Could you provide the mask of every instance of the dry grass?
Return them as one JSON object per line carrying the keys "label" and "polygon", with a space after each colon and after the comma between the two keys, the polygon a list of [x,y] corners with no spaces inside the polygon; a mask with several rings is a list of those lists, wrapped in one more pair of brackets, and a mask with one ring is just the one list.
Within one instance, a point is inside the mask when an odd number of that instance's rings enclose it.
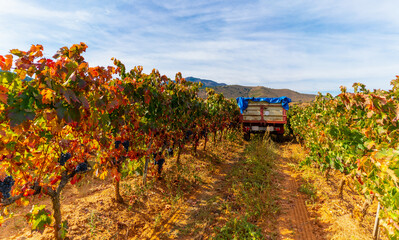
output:
{"label": "dry grass", "polygon": [[[328,180],[321,171],[310,166],[299,166],[299,163],[305,159],[306,153],[299,144],[289,144],[284,149],[283,157],[291,157],[291,166],[302,179],[304,183],[311,183],[317,191],[315,201],[307,201],[307,206],[311,216],[329,227],[324,230],[328,239],[345,239],[367,240],[372,239],[372,233],[377,203],[375,202],[370,206],[369,211],[362,222],[358,219],[358,214],[365,199],[351,188],[346,185],[344,189],[342,200],[339,197],[338,186],[344,175],[335,171],[329,173]],[[383,235],[381,239],[387,239]]]}
{"label": "dry grass", "polygon": [[[276,200],[277,200],[276,187],[274,179],[276,176],[274,161],[278,158],[278,146],[267,137],[255,136],[246,147],[244,152],[241,157],[240,161],[233,166],[227,178],[227,182],[229,186],[229,199],[226,203],[228,210],[226,216],[227,220],[224,231],[228,232],[230,231],[239,235],[230,235],[241,239],[245,237],[246,229],[256,234],[256,229],[261,228],[264,236],[272,237],[276,234],[272,231],[279,209]],[[242,229],[225,229],[236,225],[233,224],[234,220]],[[222,229],[218,236],[223,233]]]}

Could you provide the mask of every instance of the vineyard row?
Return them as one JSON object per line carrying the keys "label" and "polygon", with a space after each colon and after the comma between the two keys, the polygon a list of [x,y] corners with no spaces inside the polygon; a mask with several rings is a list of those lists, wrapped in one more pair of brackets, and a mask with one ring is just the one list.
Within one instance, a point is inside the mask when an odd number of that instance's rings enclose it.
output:
{"label": "vineyard row", "polygon": [[[39,194],[48,196],[52,199],[53,215],[41,208],[36,209],[29,215],[29,220],[39,231],[50,224],[54,226],[56,240],[65,238],[67,231],[67,221],[62,221],[60,195],[63,189],[69,182],[75,184],[88,172],[93,172],[103,180],[109,173],[113,178],[116,202],[124,202],[118,188],[122,170],[132,161],[143,162],[143,184],[145,184],[148,170],[151,166],[158,166],[158,174],[161,175],[166,149],[172,155],[174,148],[177,152],[177,165],[181,164],[180,159],[181,150],[190,142],[196,149],[201,138],[205,139],[205,149],[209,133],[222,133],[227,129],[236,128],[239,111],[236,103],[211,90],[207,91],[207,99],[198,98],[199,84],[188,82],[178,73],[173,81],[155,70],[148,74],[143,73],[143,68],[139,66],[127,71],[125,66],[118,59],[113,59],[114,66],[102,67],[90,67],[81,54],[88,48],[83,42],[69,48],[63,47],[51,58],[43,57],[43,46],[33,44],[29,51],[11,50],[9,55],[0,56],[0,109],[0,206],[1,210],[0,223],[7,217],[6,207],[14,203],[28,205],[31,196]],[[56,223],[51,223],[53,217]]]}
{"label": "vineyard row", "polygon": [[399,77],[391,82],[392,87],[389,91],[381,90],[368,91],[363,84],[354,84],[354,93],[347,92],[345,88],[341,87],[341,94],[335,97],[328,94],[324,96],[320,94],[310,105],[295,106],[290,109],[290,125],[293,132],[304,145],[309,153],[306,161],[319,167],[325,172],[334,169],[344,173],[345,177],[341,183],[341,196],[344,183],[350,181],[360,193],[365,195],[368,203],[376,198],[382,206],[380,213],[381,222],[388,235],[393,239],[399,239],[399,122]]}

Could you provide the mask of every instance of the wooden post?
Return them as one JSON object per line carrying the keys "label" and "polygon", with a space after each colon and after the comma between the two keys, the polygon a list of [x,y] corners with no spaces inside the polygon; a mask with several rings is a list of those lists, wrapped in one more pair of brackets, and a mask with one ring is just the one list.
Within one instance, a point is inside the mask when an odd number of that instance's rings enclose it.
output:
{"label": "wooden post", "polygon": [[[146,180],[148,168],[149,158],[147,155],[145,162],[145,164],[143,174],[143,185],[146,185]],[[148,148],[147,147],[147,151],[151,148],[152,144],[152,141],[151,141]]]}
{"label": "wooden post", "polygon": [[378,240],[379,230],[379,213],[381,206],[380,207],[380,202],[378,202],[378,205],[376,215],[374,228],[373,233],[373,240]]}
{"label": "wooden post", "polygon": [[145,163],[143,175],[143,185],[146,185],[146,180],[148,168],[149,159],[148,155],[145,160]]}

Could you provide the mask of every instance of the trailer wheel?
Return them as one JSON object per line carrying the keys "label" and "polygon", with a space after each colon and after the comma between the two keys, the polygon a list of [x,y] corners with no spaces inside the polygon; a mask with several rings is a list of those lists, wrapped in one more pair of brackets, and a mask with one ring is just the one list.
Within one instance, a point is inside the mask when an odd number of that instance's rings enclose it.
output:
{"label": "trailer wheel", "polygon": [[282,143],[284,141],[284,137],[283,134],[277,134],[276,139],[278,143]]}
{"label": "trailer wheel", "polygon": [[250,132],[245,132],[244,135],[244,140],[246,141],[250,141]]}

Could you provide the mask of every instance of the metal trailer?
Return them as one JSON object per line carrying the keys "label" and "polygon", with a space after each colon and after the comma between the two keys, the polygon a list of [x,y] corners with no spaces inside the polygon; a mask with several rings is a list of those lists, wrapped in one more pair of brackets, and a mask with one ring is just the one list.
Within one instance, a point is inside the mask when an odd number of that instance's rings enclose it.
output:
{"label": "metal trailer", "polygon": [[241,110],[242,114],[240,116],[240,121],[242,125],[244,133],[244,139],[249,140],[251,133],[264,133],[267,131],[272,134],[276,134],[278,138],[281,138],[284,133],[284,126],[287,122],[287,111],[282,105],[282,103],[271,103],[254,98],[254,100],[247,99],[248,104],[245,110]]}

